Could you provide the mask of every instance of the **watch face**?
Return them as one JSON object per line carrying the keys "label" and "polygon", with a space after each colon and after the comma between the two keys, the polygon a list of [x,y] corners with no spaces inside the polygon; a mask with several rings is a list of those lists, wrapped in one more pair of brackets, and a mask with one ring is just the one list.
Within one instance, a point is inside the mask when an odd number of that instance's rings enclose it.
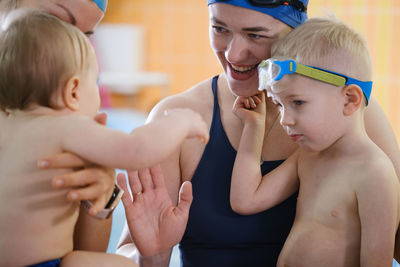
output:
{"label": "watch face", "polygon": [[[119,186],[115,184],[113,193],[109,201],[104,209],[98,213],[95,217],[101,219],[106,219],[110,217],[113,211],[118,204],[124,192],[121,188],[117,187]],[[88,211],[93,205],[92,201],[87,200],[83,200],[85,201],[81,201],[81,205]]]}
{"label": "watch face", "polygon": [[106,208],[110,208],[112,205],[114,201],[117,197],[119,192],[120,192],[120,189],[118,187],[114,187],[114,190],[111,196],[109,201],[105,207]]}
{"label": "watch face", "polygon": [[113,210],[118,204],[124,192],[117,184],[115,184],[113,193],[110,199],[105,208],[106,209],[111,209]]}

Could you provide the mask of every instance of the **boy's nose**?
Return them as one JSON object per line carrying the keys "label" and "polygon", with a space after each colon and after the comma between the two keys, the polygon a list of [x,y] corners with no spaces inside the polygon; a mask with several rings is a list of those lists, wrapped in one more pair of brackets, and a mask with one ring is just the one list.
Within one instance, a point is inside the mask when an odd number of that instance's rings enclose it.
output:
{"label": "boy's nose", "polygon": [[283,126],[293,126],[295,123],[295,121],[293,117],[290,113],[291,112],[285,111],[283,108],[281,111],[281,115],[280,124]]}
{"label": "boy's nose", "polygon": [[246,40],[239,34],[235,34],[232,38],[226,49],[225,54],[226,59],[231,63],[238,64],[242,63],[243,61],[244,63],[247,58],[248,54],[248,45]]}

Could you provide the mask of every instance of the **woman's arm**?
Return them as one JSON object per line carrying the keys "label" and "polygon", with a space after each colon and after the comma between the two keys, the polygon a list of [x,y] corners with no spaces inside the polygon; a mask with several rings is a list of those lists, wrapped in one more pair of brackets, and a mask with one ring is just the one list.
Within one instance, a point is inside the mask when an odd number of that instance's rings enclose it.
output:
{"label": "woman's arm", "polygon": [[395,237],[399,222],[399,185],[394,170],[390,164],[380,164],[376,162],[369,166],[368,175],[363,176],[356,190],[356,194],[361,226],[361,245],[360,262],[361,266],[391,266],[393,261]]}
{"label": "woman's arm", "polygon": [[384,112],[375,98],[371,98],[370,103],[366,109],[365,114],[365,124],[366,130],[370,138],[382,149],[385,154],[389,157],[393,164],[398,178],[400,181],[400,149],[395,136],[392,128]]}

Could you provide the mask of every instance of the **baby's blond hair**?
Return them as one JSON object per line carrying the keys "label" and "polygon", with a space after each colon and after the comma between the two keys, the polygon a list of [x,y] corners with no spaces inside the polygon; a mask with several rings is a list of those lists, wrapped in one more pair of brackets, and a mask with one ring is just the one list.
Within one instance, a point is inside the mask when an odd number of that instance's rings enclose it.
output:
{"label": "baby's blond hair", "polygon": [[87,37],[76,28],[45,12],[37,9],[18,9],[5,15],[1,23],[0,36],[0,109],[19,109],[23,110],[34,104],[53,108],[57,108],[53,102],[55,92],[59,93],[68,80],[76,74],[87,71],[95,56],[93,49]]}

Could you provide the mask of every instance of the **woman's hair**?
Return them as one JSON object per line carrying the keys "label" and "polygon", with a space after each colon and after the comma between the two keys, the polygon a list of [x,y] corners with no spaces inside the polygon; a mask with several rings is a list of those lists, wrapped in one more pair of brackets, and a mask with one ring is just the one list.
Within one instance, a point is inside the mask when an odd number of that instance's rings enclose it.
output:
{"label": "woman's hair", "polygon": [[35,9],[18,9],[9,13],[0,24],[0,108],[7,109],[25,109],[34,104],[53,108],[57,108],[52,101],[56,93],[60,94],[62,89],[70,78],[77,74],[87,71],[95,57],[93,49],[86,36],[74,27],[43,11]]}
{"label": "woman's hair", "polygon": [[344,23],[333,17],[328,18],[314,18],[310,19],[279,40],[273,45],[271,53],[273,58],[287,58],[292,59],[300,63],[314,66],[337,72],[360,80],[368,81],[372,79],[371,61],[366,42],[362,36],[357,32]]}

